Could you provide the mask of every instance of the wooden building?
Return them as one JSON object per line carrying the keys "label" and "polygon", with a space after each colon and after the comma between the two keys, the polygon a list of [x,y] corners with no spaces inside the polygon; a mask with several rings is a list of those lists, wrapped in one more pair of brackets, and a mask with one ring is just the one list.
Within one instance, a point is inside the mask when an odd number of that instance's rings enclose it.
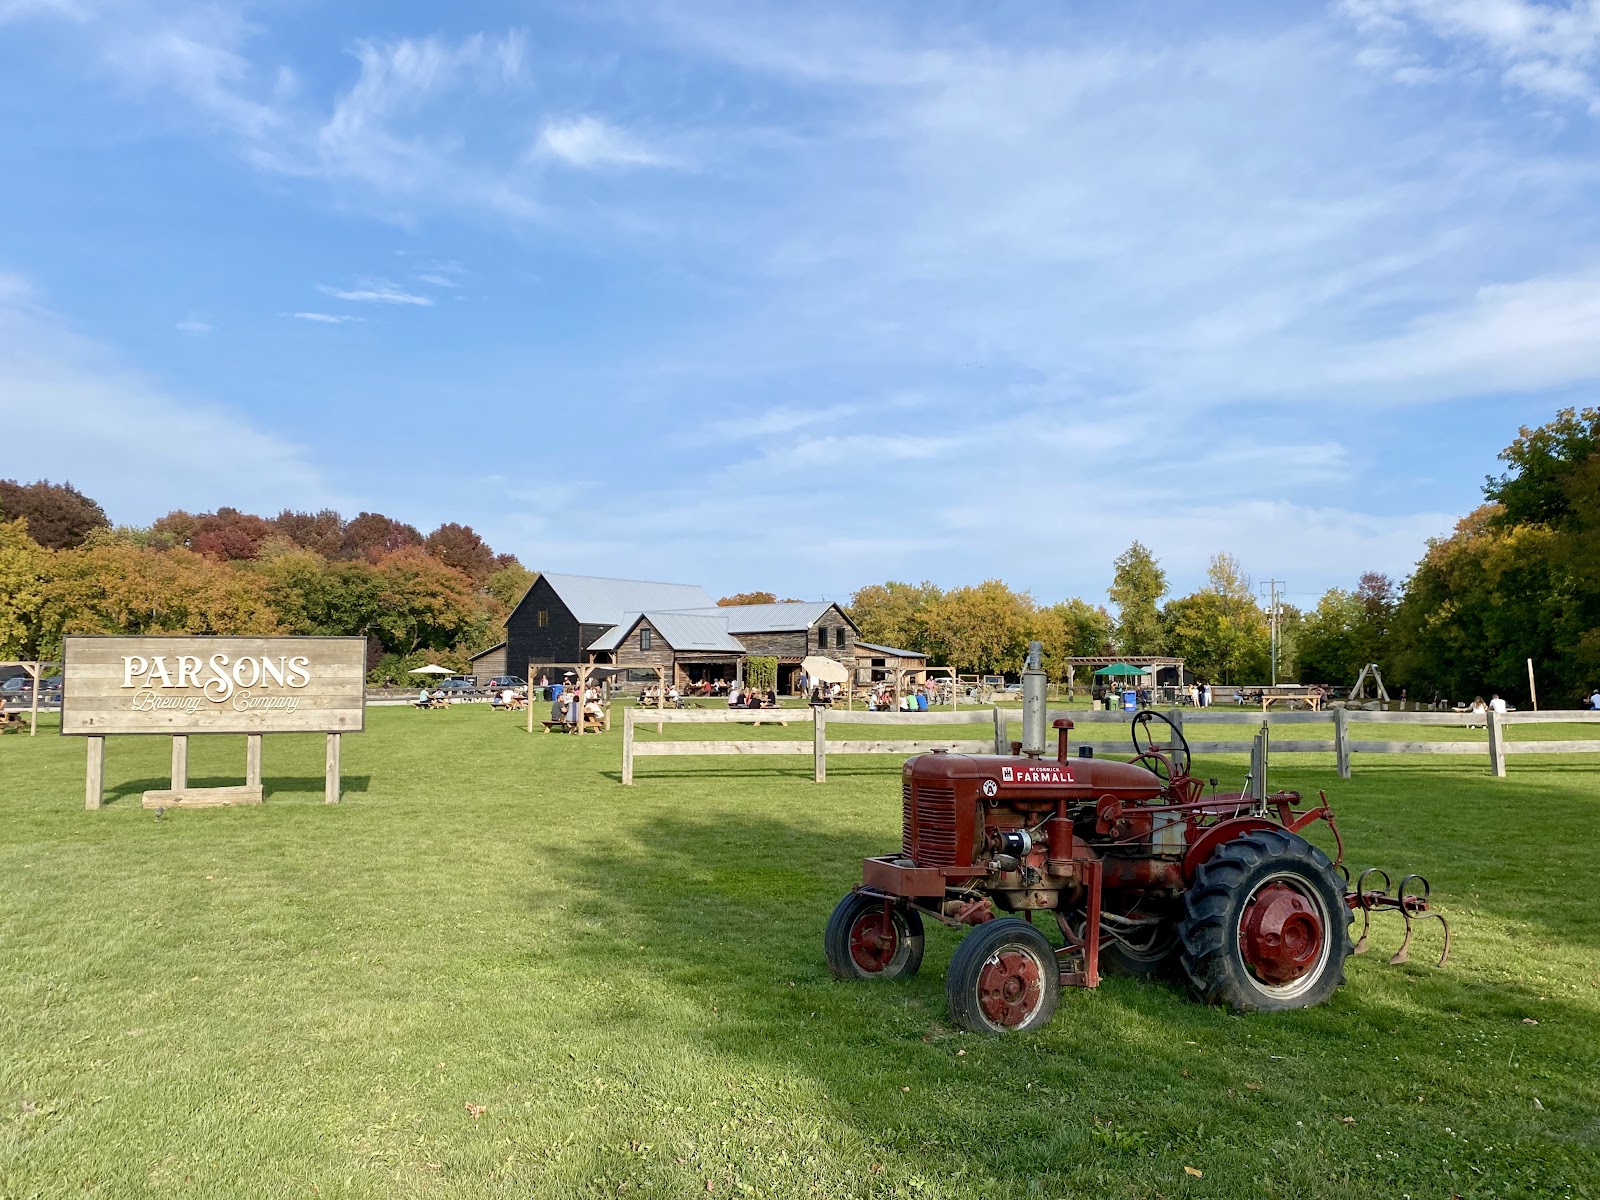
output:
{"label": "wooden building", "polygon": [[[521,676],[522,671],[509,671],[507,661],[507,642],[503,641],[470,657],[471,673],[480,686],[491,677],[508,675]],[[527,669],[524,664],[523,671]]]}
{"label": "wooden building", "polygon": [[682,687],[703,681],[730,681],[740,676],[746,648],[728,632],[726,622],[718,617],[687,613],[662,612],[637,615],[615,627],[589,647],[589,661],[608,662],[620,668],[669,667],[668,680]]}
{"label": "wooden building", "polygon": [[[590,661],[649,666],[681,665],[675,676],[680,684],[705,678],[735,678],[740,660],[751,655],[777,658],[779,692],[793,692],[800,662],[809,655],[820,655],[834,659],[849,668],[854,666],[858,629],[838,605],[825,601],[807,602],[793,601],[773,604],[704,607],[674,611],[654,610],[631,615],[625,623],[589,645]],[[648,631],[653,661],[643,661],[638,636]],[[664,641],[673,653],[662,650],[656,640]]]}
{"label": "wooden building", "polygon": [[876,644],[856,642],[854,663],[855,686],[859,688],[870,687],[873,683],[886,681],[896,686],[921,687],[927,678],[928,656],[923,653]]}
{"label": "wooden building", "polygon": [[700,586],[561,574],[545,573],[541,574],[506,620],[506,673],[522,675],[532,667],[535,681],[542,666],[586,662],[587,647],[630,616],[649,610],[714,609],[712,598]]}

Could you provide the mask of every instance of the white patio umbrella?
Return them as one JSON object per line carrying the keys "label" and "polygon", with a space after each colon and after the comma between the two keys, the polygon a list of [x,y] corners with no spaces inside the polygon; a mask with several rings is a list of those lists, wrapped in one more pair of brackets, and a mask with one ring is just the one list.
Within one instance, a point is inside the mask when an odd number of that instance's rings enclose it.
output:
{"label": "white patio umbrella", "polygon": [[803,672],[811,679],[826,683],[846,683],[850,677],[847,668],[835,660],[827,657],[814,655],[805,657],[800,664]]}
{"label": "white patio umbrella", "polygon": [[412,674],[435,675],[449,676],[455,673],[449,669],[432,663],[430,663],[422,667],[410,670],[408,673]]}

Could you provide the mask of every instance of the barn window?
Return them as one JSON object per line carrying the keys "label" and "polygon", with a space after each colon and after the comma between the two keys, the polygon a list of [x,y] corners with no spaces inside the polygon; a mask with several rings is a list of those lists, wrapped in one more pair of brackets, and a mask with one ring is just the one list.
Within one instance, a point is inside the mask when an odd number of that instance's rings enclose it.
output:
{"label": "barn window", "polygon": [[549,623],[549,614],[548,610],[539,610],[537,614],[537,623],[538,627],[543,628],[547,627]]}
{"label": "barn window", "polygon": [[647,652],[651,650],[651,629],[647,628],[641,628],[639,634],[639,648],[641,652]]}
{"label": "barn window", "polygon": [[844,649],[846,646],[846,629],[843,627],[837,627],[835,631],[835,644],[837,649]]}
{"label": "barn window", "polygon": [[821,626],[818,630],[818,645],[819,649],[826,649],[828,644],[828,637],[829,629]]}

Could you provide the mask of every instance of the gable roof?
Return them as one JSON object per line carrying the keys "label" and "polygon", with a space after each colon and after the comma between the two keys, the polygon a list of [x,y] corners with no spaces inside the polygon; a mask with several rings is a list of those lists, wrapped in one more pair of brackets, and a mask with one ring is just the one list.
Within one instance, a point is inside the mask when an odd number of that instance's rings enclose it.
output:
{"label": "gable roof", "polygon": [[641,621],[647,619],[670,648],[676,651],[729,651],[743,655],[745,647],[731,636],[724,620],[716,616],[676,612],[649,612],[637,614],[626,614],[623,620],[588,646],[589,651],[616,651],[633,633]]}
{"label": "gable roof", "polygon": [[502,641],[469,657],[469,661],[475,662],[480,659],[486,656],[505,649],[507,645],[506,641]]}
{"label": "gable roof", "polygon": [[874,651],[889,656],[905,658],[925,659],[929,656],[924,653],[876,644],[857,641],[856,646],[858,650]]}
{"label": "gable roof", "polygon": [[731,634],[752,633],[785,632],[808,630],[834,606],[832,601],[791,601],[766,604],[716,606],[686,610],[690,615],[719,616],[726,619],[726,628]]}
{"label": "gable roof", "polygon": [[699,585],[667,583],[552,573],[540,574],[577,620],[584,624],[617,625],[628,615],[653,610],[673,610],[696,609],[713,605],[710,595]]}

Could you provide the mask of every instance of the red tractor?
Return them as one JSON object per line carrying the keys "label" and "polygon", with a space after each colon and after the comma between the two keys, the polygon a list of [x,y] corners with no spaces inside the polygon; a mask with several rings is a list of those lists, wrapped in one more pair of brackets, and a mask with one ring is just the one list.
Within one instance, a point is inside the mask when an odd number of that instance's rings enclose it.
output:
{"label": "red tractor", "polygon": [[[1342,841],[1325,796],[1310,807],[1293,791],[1207,795],[1204,782],[1190,775],[1190,750],[1178,726],[1157,712],[1143,711],[1131,718],[1135,755],[1128,763],[1095,757],[1088,746],[1069,756],[1070,719],[1055,720],[1059,748],[1053,759],[1013,742],[1011,755],[974,756],[934,751],[907,760],[902,771],[903,838],[900,853],[865,859],[862,883],[839,902],[826,926],[825,947],[830,969],[841,978],[895,978],[916,972],[924,954],[924,917],[953,927],[974,926],[957,947],[947,975],[947,999],[954,1023],[979,1033],[1037,1029],[1052,1020],[1062,985],[1096,987],[1104,970],[1138,976],[1179,970],[1198,999],[1247,1011],[1278,1011],[1322,1003],[1342,984],[1354,910],[1394,909],[1406,918],[1406,942],[1392,961],[1404,961],[1413,918],[1428,913],[1426,880],[1408,875],[1395,897],[1383,889],[1347,891],[1347,872],[1299,833],[1318,819],[1328,824],[1342,860]],[[1051,915],[1064,944],[1058,949],[1034,923],[1035,913]],[[1034,742],[1045,740],[1041,688]]]}

